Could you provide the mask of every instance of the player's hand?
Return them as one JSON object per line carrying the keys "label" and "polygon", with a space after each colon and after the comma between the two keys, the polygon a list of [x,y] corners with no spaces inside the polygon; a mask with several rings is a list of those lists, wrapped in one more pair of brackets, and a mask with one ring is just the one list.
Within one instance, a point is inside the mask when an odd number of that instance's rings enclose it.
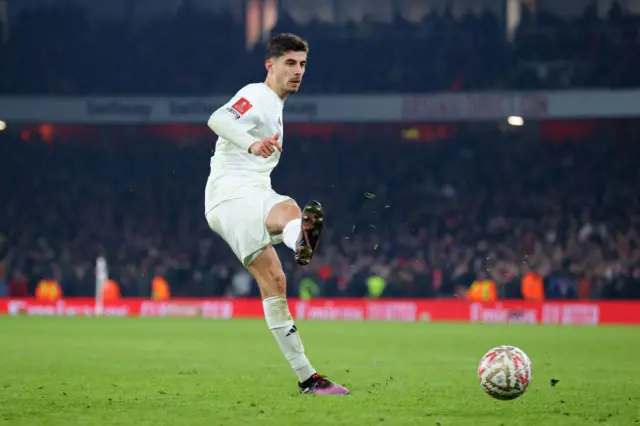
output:
{"label": "player's hand", "polygon": [[274,153],[276,149],[281,152],[283,151],[278,141],[281,134],[277,133],[273,137],[269,137],[255,143],[250,146],[249,150],[253,155],[260,156],[264,158],[268,158],[272,154]]}

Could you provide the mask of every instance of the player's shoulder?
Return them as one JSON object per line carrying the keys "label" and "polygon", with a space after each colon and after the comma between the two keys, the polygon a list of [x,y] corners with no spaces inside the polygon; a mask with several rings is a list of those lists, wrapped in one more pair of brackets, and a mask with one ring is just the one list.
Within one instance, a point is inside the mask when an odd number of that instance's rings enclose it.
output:
{"label": "player's shoulder", "polygon": [[236,96],[240,96],[260,98],[265,96],[266,92],[266,87],[264,83],[250,83],[241,88],[237,93]]}

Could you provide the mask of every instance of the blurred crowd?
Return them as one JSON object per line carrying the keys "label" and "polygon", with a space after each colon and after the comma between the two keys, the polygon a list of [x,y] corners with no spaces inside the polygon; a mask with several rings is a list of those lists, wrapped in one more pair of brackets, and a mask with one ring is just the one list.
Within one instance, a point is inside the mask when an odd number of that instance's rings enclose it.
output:
{"label": "blurred crowd", "polygon": [[[474,286],[491,282],[499,297],[524,297],[524,283],[539,284],[544,298],[640,298],[640,146],[597,135],[583,143],[553,143],[488,129],[463,131],[443,142],[422,144],[391,136],[376,141],[353,129],[328,138],[288,137],[286,155],[273,176],[275,189],[303,203],[312,198],[322,201],[328,213],[328,228],[311,267],[297,267],[289,250],[279,247],[289,280],[289,294],[296,296],[468,297]],[[153,278],[164,277],[174,296],[258,296],[256,285],[222,241],[210,232],[204,219],[203,191],[207,175],[212,137],[161,141],[130,126],[121,131],[101,127],[91,142],[62,138],[23,141],[16,133],[0,132],[0,194],[0,296],[31,294],[42,279],[56,279],[65,296],[94,296],[97,257],[106,257],[110,274],[125,296],[149,296]],[[594,3],[576,18],[562,19],[542,10],[532,15],[525,9],[511,40],[506,35],[505,23],[488,9],[456,18],[447,10],[428,15],[419,23],[398,18],[387,24],[364,19],[341,24],[315,21],[301,24],[282,11],[272,32],[295,32],[308,39],[312,47],[304,94],[414,92],[640,86],[640,17],[624,13],[615,0],[606,19],[599,17]],[[246,51],[245,29],[229,14],[216,14],[184,4],[175,14],[140,20],[97,18],[72,2],[43,3],[12,18],[5,42],[0,45],[0,94],[94,95],[99,94],[224,94],[264,77],[262,44]],[[321,150],[332,154],[323,161],[304,162],[289,160],[314,156]]]}
{"label": "blurred crowd", "polygon": [[[427,15],[421,22],[413,23],[398,17],[391,23],[380,23],[364,18],[360,21],[341,24],[314,21],[301,25],[282,11],[273,32],[296,32],[308,39],[311,46],[310,65],[304,88],[305,93],[408,92],[427,92],[447,90],[481,90],[640,86],[640,17],[624,14],[619,4],[614,2],[608,17],[600,19],[593,5],[576,18],[564,20],[542,10],[534,15],[525,10],[512,42],[507,39],[504,21],[490,11],[472,12],[456,20],[448,10]],[[184,6],[174,15],[139,21],[98,19],[70,1],[58,5],[44,5],[36,9],[25,9],[10,25],[9,39],[0,48],[0,93],[23,94],[45,93],[62,95],[77,94],[225,94],[246,83],[263,77],[263,45],[258,45],[247,53],[244,27],[227,14],[219,14]]]}
{"label": "blurred crowd", "polygon": [[[602,139],[578,143],[549,143],[494,131],[463,131],[453,139],[431,144],[394,140],[376,142],[363,137],[347,140],[339,136],[323,140],[288,137],[286,153],[273,176],[274,189],[304,203],[311,198],[321,200],[327,212],[327,227],[317,255],[309,267],[296,266],[291,251],[279,245],[291,296],[371,296],[371,277],[384,281],[381,297],[459,297],[474,281],[493,280],[501,297],[521,297],[522,277],[532,273],[544,281],[545,298],[640,298],[640,145]],[[145,137],[130,129],[116,137],[103,137],[89,143],[66,140],[24,142],[6,132],[0,134],[0,167],[5,178],[0,181],[3,202],[0,211],[0,231],[5,237],[6,288],[27,288],[31,295],[39,279],[51,276],[60,282],[65,296],[93,296],[95,289],[95,260],[100,254],[107,258],[110,276],[119,283],[123,296],[149,296],[151,278],[165,276],[173,296],[257,296],[257,288],[223,241],[209,231],[204,216],[203,191],[208,172],[211,141],[167,142]],[[332,153],[321,161],[296,161],[320,152]]]}

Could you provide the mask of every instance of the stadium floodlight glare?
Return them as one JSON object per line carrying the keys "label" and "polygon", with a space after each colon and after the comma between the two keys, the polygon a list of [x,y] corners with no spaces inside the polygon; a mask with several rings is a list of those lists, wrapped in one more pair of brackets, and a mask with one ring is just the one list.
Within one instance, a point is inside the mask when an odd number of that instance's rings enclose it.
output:
{"label": "stadium floodlight glare", "polygon": [[522,117],[518,116],[509,116],[507,120],[508,123],[513,126],[521,126],[524,124],[524,120]]}

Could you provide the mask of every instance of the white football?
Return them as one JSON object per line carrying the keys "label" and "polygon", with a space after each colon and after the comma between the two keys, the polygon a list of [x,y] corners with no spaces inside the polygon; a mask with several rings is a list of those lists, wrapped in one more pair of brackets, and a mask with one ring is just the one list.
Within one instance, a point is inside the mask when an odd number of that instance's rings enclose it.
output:
{"label": "white football", "polygon": [[482,388],[487,394],[496,399],[503,400],[512,400],[522,395],[526,390],[532,379],[532,365],[528,356],[520,349],[516,347],[503,345],[496,347],[487,352],[482,358],[478,367],[478,377]]}

